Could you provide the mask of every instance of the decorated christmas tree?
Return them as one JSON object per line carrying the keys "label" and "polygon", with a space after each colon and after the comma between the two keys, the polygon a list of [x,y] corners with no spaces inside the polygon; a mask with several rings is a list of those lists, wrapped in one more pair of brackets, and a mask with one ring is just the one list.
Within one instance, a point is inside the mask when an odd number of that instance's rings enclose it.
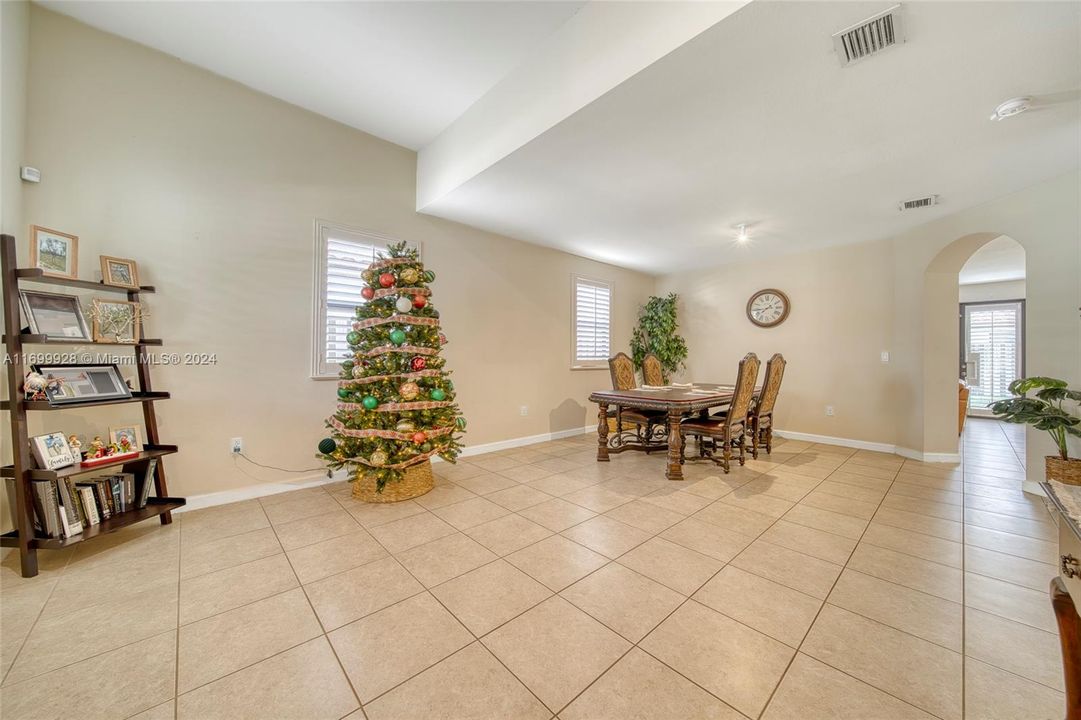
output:
{"label": "decorated christmas tree", "polygon": [[461,451],[457,432],[465,429],[465,421],[454,401],[455,391],[440,350],[448,339],[440,332],[438,311],[431,305],[429,285],[435,280],[435,273],[424,269],[416,251],[401,243],[390,246],[385,255],[362,272],[364,304],[357,305],[352,330],[346,335],[351,354],[341,363],[337,411],[326,423],[334,436],[319,442],[319,454],[331,468],[349,467],[355,481],[374,481],[381,494],[387,484],[400,481],[407,472],[420,468],[436,455],[453,462]]}

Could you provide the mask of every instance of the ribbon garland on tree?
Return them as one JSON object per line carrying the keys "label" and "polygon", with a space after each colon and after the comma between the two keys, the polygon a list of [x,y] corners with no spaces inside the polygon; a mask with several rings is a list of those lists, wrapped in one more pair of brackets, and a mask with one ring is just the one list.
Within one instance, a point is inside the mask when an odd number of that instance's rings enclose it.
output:
{"label": "ribbon garland on tree", "polygon": [[430,302],[434,273],[424,268],[416,251],[399,242],[361,273],[364,283],[347,340],[350,353],[343,362],[337,389],[337,412],[325,422],[333,434],[319,443],[319,456],[333,469],[348,467],[356,473],[375,477],[378,489],[401,478],[403,470],[437,455],[453,463],[462,449],[456,432],[464,431],[466,423],[454,401],[456,393],[440,351],[447,338],[440,332],[439,315]]}

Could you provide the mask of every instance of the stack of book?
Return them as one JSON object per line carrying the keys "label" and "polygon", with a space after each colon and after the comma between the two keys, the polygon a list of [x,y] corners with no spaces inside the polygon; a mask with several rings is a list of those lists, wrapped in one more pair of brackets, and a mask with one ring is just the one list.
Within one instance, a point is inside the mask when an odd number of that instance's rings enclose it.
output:
{"label": "stack of book", "polygon": [[157,459],[151,458],[141,478],[137,478],[135,473],[122,472],[79,481],[73,477],[31,481],[35,533],[38,537],[65,538],[80,534],[86,529],[118,514],[146,507],[153,482]]}

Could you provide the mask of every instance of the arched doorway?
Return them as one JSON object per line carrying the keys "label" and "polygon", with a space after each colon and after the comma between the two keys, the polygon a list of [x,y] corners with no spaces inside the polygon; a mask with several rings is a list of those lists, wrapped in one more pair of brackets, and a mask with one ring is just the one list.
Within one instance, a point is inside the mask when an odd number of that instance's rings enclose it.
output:
{"label": "arched doorway", "polygon": [[980,232],[960,237],[942,249],[927,266],[924,275],[923,309],[923,445],[925,454],[949,456],[958,452],[958,381],[961,371],[962,352],[961,295],[960,274],[970,260],[985,246],[1002,249],[1015,245],[1024,252],[1023,246],[1014,238],[995,232]]}

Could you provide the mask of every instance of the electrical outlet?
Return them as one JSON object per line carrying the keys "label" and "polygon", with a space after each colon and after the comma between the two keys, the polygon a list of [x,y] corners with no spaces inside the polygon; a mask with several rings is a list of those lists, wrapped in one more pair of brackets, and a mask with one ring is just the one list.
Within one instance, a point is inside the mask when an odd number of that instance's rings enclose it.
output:
{"label": "electrical outlet", "polygon": [[520,407],[520,415],[524,417],[524,416],[528,416],[528,410],[529,410],[528,406],[524,405]]}
{"label": "electrical outlet", "polygon": [[825,407],[825,415],[830,417],[834,416],[835,412],[834,411],[834,407],[835,406],[829,405]]}
{"label": "electrical outlet", "polygon": [[880,357],[882,363],[890,363],[890,355],[889,351],[882,351]]}
{"label": "electrical outlet", "polygon": [[230,446],[232,454],[241,454],[243,451],[243,442],[241,437],[231,438]]}

